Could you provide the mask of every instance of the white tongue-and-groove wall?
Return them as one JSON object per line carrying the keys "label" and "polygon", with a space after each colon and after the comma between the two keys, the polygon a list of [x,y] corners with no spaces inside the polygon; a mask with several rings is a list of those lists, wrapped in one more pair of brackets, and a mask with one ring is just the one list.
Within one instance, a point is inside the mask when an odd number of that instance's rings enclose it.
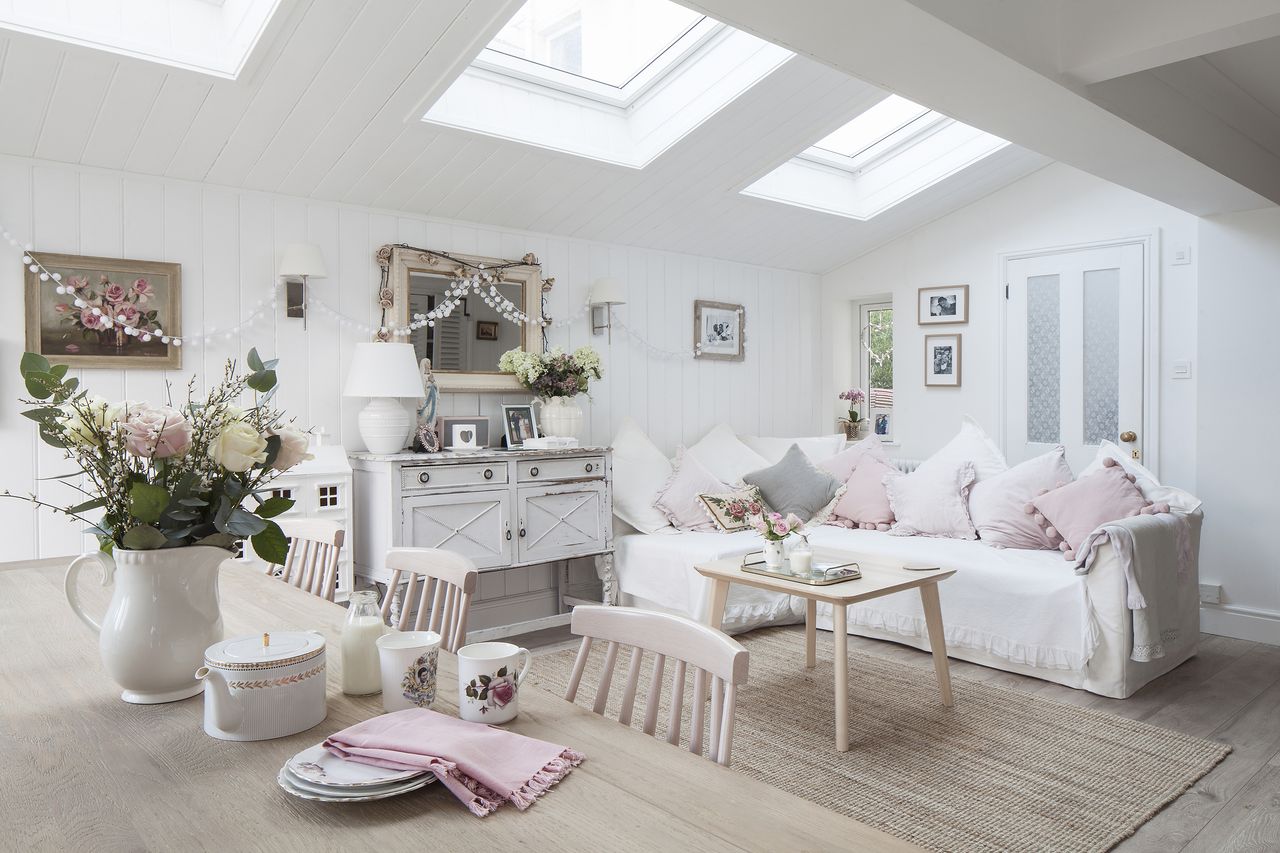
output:
{"label": "white tongue-and-groove wall", "polygon": [[[544,275],[557,278],[545,309],[552,318],[568,317],[582,307],[593,279],[610,274],[626,281],[628,303],[615,309],[618,318],[656,347],[688,354],[692,347],[692,303],[700,297],[745,305],[747,358],[741,363],[668,359],[651,355],[617,328],[612,340],[592,335],[588,316],[551,333],[551,343],[568,349],[589,343],[602,353],[606,375],[584,402],[587,441],[606,445],[624,418],[633,417],[667,453],[696,440],[716,423],[726,422],[741,434],[799,435],[828,430],[814,377],[818,363],[818,276],[726,261],[434,219],[332,203],[0,155],[0,222],[21,240],[49,252],[181,262],[183,279],[182,332],[193,336],[235,326],[271,288],[283,246],[296,241],[314,242],[323,250],[329,277],[311,280],[312,293],[349,318],[375,323],[376,247],[397,241],[452,252],[518,258],[531,251],[542,259]],[[360,449],[356,417],[365,401],[340,395],[353,348],[363,335],[314,312],[306,321],[284,319],[280,298],[273,316],[209,346],[184,349],[182,371],[80,370],[82,385],[108,399],[165,400],[167,380],[181,396],[189,379],[216,380],[227,357],[242,356],[251,347],[281,359],[278,402],[303,424],[325,430],[333,442]],[[61,452],[37,442],[33,423],[19,415],[22,389],[16,367],[24,345],[22,264],[6,244],[0,251],[0,310],[6,318],[0,337],[0,443],[4,456],[0,487],[65,505],[78,502],[74,491],[55,481],[38,480],[67,471]],[[79,525],[11,500],[0,501],[0,561],[73,554],[85,547]],[[442,396],[442,414],[488,415],[496,436],[503,402],[528,402],[529,394]]]}

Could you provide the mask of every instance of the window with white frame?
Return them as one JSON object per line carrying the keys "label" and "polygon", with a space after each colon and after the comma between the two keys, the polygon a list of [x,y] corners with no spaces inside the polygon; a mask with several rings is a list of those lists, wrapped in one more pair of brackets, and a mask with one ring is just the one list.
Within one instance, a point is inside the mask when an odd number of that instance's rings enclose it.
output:
{"label": "window with white frame", "polygon": [[340,487],[336,485],[322,485],[318,487],[318,507],[322,509],[329,508],[336,508],[340,506]]}
{"label": "window with white frame", "polygon": [[893,441],[895,429],[893,359],[894,334],[893,321],[893,306],[891,301],[883,301],[859,305],[859,370],[861,381],[866,389],[865,416],[868,421],[868,431],[876,435],[883,441]]}
{"label": "window with white frame", "polygon": [[293,499],[293,488],[276,488],[271,490],[272,497],[288,499]]}

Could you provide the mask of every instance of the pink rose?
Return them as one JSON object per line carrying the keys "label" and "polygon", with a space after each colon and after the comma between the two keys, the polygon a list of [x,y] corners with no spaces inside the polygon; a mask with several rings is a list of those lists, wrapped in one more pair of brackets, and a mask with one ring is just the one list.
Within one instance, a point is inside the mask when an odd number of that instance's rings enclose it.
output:
{"label": "pink rose", "polygon": [[88,285],[88,281],[87,277],[81,276],[71,276],[67,278],[68,285],[75,290],[80,290],[86,288]]}
{"label": "pink rose", "polygon": [[111,309],[114,313],[114,320],[128,326],[136,327],[140,324],[141,314],[135,306],[126,304]]}
{"label": "pink rose", "polygon": [[797,516],[793,513],[789,513],[785,519],[786,523],[791,530],[798,530],[803,526],[804,522]]}
{"label": "pink rose", "polygon": [[779,537],[784,537],[790,533],[790,527],[786,520],[776,520],[772,522],[772,530],[774,534]]}
{"label": "pink rose", "polygon": [[126,412],[122,426],[128,451],[136,456],[144,458],[167,458],[184,455],[189,448],[192,434],[192,426],[180,412],[167,406],[153,406],[143,403],[130,407]]}
{"label": "pink rose", "polygon": [[126,295],[124,289],[119,285],[114,283],[110,283],[104,288],[102,296],[108,303],[115,304],[123,303]]}
{"label": "pink rose", "polygon": [[103,328],[103,317],[99,314],[93,314],[93,307],[86,307],[80,311],[80,318],[81,324],[85,329],[96,330]]}
{"label": "pink rose", "polygon": [[513,680],[507,676],[499,679],[494,679],[490,684],[488,688],[488,693],[489,697],[497,707],[505,707],[515,696],[516,690],[516,686]]}
{"label": "pink rose", "polygon": [[139,302],[147,302],[155,293],[154,287],[145,279],[139,278],[133,282],[132,293]]}

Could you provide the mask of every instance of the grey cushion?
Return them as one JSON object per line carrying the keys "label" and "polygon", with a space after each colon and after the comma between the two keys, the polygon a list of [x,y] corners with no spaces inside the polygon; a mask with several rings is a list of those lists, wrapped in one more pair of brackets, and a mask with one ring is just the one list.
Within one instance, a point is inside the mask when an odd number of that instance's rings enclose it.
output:
{"label": "grey cushion", "polygon": [[747,474],[743,479],[745,483],[759,487],[767,504],[775,511],[784,514],[793,513],[807,523],[836,498],[841,484],[829,474],[816,468],[796,443],[792,445],[781,460],[773,466]]}

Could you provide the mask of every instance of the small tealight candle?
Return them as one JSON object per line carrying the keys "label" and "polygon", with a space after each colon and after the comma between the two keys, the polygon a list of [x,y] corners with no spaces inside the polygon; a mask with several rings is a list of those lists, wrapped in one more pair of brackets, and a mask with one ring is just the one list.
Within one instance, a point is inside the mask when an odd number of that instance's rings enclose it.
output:
{"label": "small tealight candle", "polygon": [[790,556],[790,567],[793,574],[800,576],[806,576],[811,573],[812,563],[812,552],[798,550],[792,552]]}

